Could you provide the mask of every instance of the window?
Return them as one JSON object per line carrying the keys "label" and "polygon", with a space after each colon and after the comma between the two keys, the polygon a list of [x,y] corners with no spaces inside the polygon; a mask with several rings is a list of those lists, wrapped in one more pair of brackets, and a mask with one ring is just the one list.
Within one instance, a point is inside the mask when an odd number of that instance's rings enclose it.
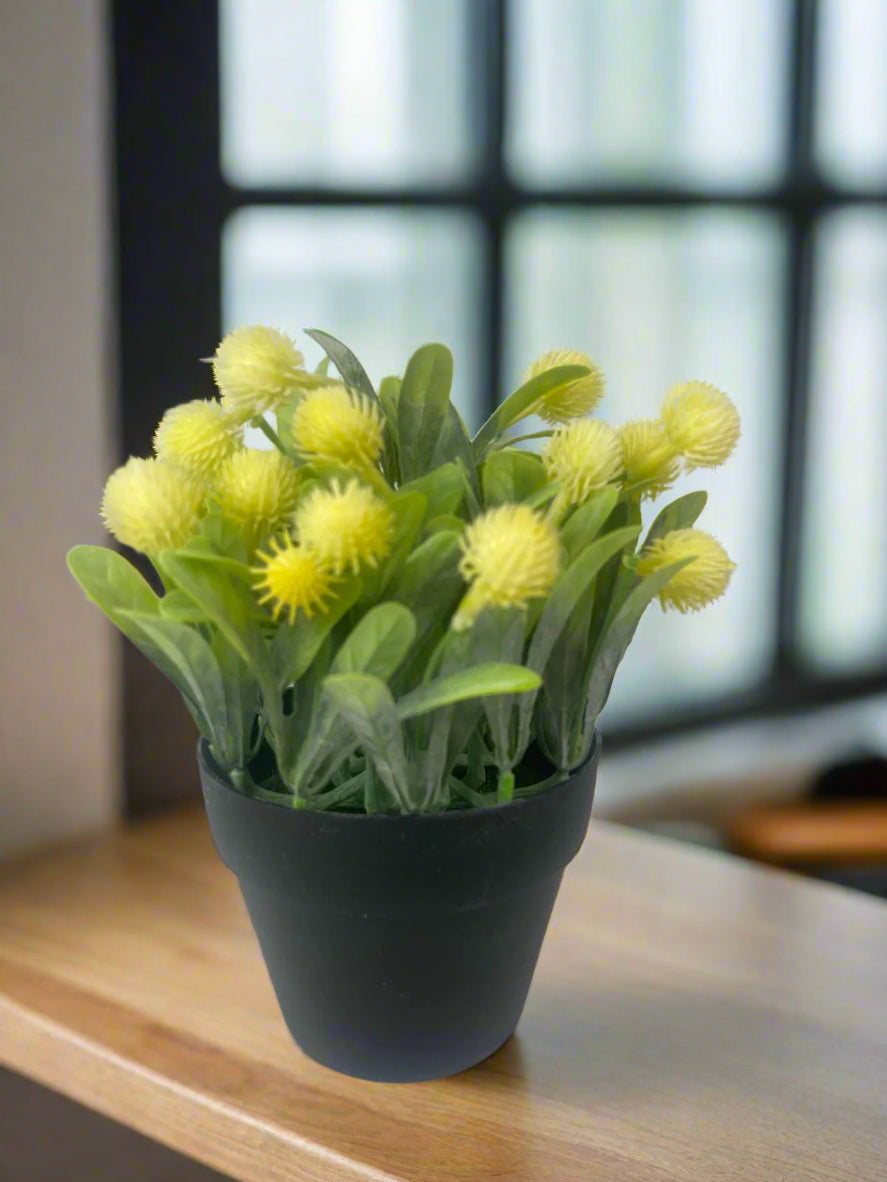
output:
{"label": "window", "polygon": [[588,349],[612,376],[604,412],[611,421],[654,412],[668,384],[701,376],[728,390],[743,411],[744,441],[728,471],[684,482],[714,494],[704,523],[726,541],[740,567],[729,597],[699,618],[646,619],[624,666],[605,720],[610,738],[628,740],[723,718],[786,711],[887,686],[885,413],[887,269],[887,62],[880,50],[887,24],[884,0],[317,0],[225,0],[180,6],[132,0],[115,4],[123,426],[127,450],[145,450],[150,427],[168,402],[210,387],[195,357],[235,323],[264,320],[294,331],[318,325],[344,337],[377,378],[402,366],[411,348],[428,338],[446,340],[457,356],[456,398],[476,425],[539,351],[560,344]]}

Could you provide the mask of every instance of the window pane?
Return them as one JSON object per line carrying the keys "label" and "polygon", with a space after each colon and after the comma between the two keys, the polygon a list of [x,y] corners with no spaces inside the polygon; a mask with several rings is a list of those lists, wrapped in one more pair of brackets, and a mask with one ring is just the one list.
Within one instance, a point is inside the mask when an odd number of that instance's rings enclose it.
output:
{"label": "window pane", "polygon": [[[509,241],[508,377],[514,386],[531,358],[554,346],[586,348],[609,374],[609,387],[600,415],[615,425],[631,417],[656,415],[665,389],[677,381],[701,377],[728,391],[741,409],[744,437],[727,468],[682,477],[673,496],[697,488],[707,488],[712,499],[699,524],[719,537],[739,566],[727,597],[697,616],[648,611],[617,677],[607,720],[624,722],[714,695],[748,688],[766,673],[773,646],[779,482],[779,438],[781,419],[780,361],[782,354],[783,245],[778,225],[766,215],[719,212],[679,213],[605,213],[545,211],[529,214],[520,219]],[[666,499],[645,510],[647,522]]]}
{"label": "window pane", "polygon": [[801,638],[805,652],[814,663],[835,670],[883,663],[887,657],[887,466],[887,332],[887,217],[881,213],[853,210],[831,215],[823,222],[817,247],[817,277],[806,502],[806,530],[803,549],[803,593],[800,616]]}
{"label": "window pane", "polygon": [[887,4],[882,0],[821,0],[818,73],[817,116],[817,143],[820,162],[836,179],[848,184],[876,184],[887,179]]}
{"label": "window pane", "polygon": [[249,323],[268,323],[296,335],[312,365],[323,355],[302,333],[304,327],[318,327],[341,339],[357,354],[375,383],[386,374],[402,374],[410,354],[421,344],[442,340],[455,355],[454,400],[467,419],[476,424],[480,412],[473,403],[478,389],[477,288],[476,260],[479,256],[479,229],[471,217],[458,213],[363,210],[252,208],[237,212],[226,225],[223,243],[223,298],[226,329]]}
{"label": "window pane", "polygon": [[785,106],[789,24],[787,0],[523,0],[514,0],[509,75],[512,112],[509,140],[510,164],[523,181],[540,184],[618,180],[691,182],[749,185],[773,179],[782,165],[786,123]]}
{"label": "window pane", "polygon": [[468,45],[469,0],[221,0],[220,13],[222,140],[223,169],[232,182],[243,185],[388,185],[446,181],[465,173],[474,158],[469,101]]}

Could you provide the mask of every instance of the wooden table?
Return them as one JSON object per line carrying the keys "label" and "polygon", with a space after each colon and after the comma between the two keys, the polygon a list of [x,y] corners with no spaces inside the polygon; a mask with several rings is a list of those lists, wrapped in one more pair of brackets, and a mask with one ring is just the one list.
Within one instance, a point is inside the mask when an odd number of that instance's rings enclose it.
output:
{"label": "wooden table", "polygon": [[214,856],[202,814],[189,810],[0,869],[0,1062],[235,1178],[265,1182],[372,1180],[554,1182],[698,1181],[839,1182],[887,1179],[887,907],[874,899],[596,822],[566,879],[518,1036],[481,1068],[444,1081],[413,1086],[364,1084],[341,1077],[308,1061],[288,1040],[234,881]]}

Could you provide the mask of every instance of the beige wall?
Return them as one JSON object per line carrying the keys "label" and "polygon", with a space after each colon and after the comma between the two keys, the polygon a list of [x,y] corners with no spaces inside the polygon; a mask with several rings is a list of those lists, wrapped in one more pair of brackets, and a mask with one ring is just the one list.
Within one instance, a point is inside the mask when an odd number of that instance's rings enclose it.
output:
{"label": "beige wall", "polygon": [[0,855],[95,827],[115,815],[118,807],[116,649],[99,611],[87,604],[64,568],[64,551],[76,541],[103,541],[96,511],[109,456],[108,237],[105,14],[102,0],[0,0],[0,449]]}

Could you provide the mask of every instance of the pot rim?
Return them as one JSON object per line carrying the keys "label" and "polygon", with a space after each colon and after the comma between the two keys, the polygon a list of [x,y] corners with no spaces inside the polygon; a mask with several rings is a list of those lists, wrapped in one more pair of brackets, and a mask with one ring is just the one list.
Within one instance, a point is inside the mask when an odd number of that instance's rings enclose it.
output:
{"label": "pot rim", "polygon": [[562,781],[535,795],[479,807],[430,813],[392,813],[338,812],[333,810],[297,809],[281,802],[265,800],[240,791],[232,785],[218,766],[210,751],[208,742],[202,735],[197,742],[197,763],[213,780],[235,796],[249,801],[256,806],[279,810],[291,815],[308,815],[314,817],[324,817],[336,823],[363,822],[388,823],[408,820],[416,823],[429,821],[464,820],[469,817],[487,817],[503,811],[532,805],[555,794],[571,785],[575,777],[590,765],[597,763],[603,745],[599,729],[595,726],[590,753],[580,764],[570,770]]}

